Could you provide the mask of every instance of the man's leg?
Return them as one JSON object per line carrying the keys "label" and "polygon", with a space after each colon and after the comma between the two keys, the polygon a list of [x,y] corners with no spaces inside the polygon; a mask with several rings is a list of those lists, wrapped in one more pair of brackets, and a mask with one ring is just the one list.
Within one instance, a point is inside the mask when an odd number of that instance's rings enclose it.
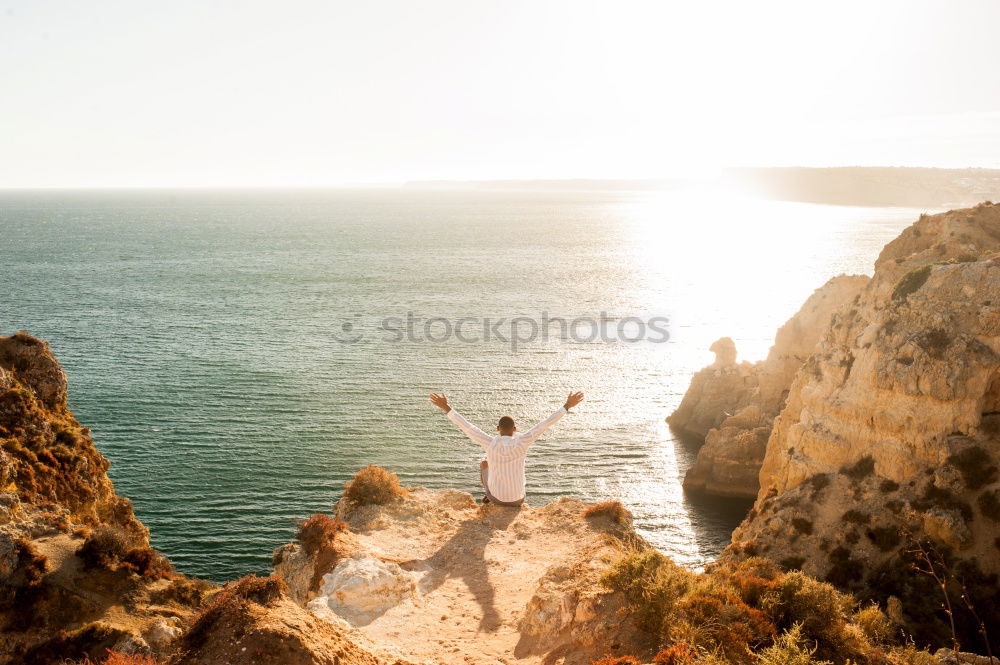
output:
{"label": "man's leg", "polygon": [[485,491],[483,502],[485,504],[490,502],[489,495],[490,497],[488,486],[488,464],[487,460],[483,460],[480,465],[480,472],[481,482]]}

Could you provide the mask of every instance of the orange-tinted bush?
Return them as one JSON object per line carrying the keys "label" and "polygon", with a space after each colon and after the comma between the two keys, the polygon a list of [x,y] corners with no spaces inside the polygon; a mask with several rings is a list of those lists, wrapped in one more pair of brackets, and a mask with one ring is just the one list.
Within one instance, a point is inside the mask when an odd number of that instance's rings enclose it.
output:
{"label": "orange-tinted bush", "polygon": [[115,569],[133,547],[133,543],[130,537],[121,529],[111,526],[102,526],[93,531],[76,552],[77,556],[83,561],[85,568],[92,568]]}
{"label": "orange-tinted bush", "polygon": [[302,545],[308,555],[313,557],[323,546],[333,543],[337,534],[347,531],[347,525],[343,521],[324,514],[317,513],[312,515],[301,523],[295,537]]}
{"label": "orange-tinted bush", "polygon": [[127,654],[116,651],[109,651],[107,657],[102,661],[102,665],[160,665],[159,661],[151,656],[143,654]]}
{"label": "orange-tinted bush", "polygon": [[592,665],[641,665],[639,661],[633,656],[622,656],[616,657],[611,655],[607,655],[597,660],[592,661]]}
{"label": "orange-tinted bush", "polygon": [[738,663],[750,663],[754,661],[750,649],[763,646],[772,642],[776,634],[776,626],[764,612],[750,607],[739,598],[726,591],[711,589],[691,593],[678,604],[679,611],[697,631],[700,639],[698,643],[719,648],[731,662]]}
{"label": "orange-tinted bush", "polygon": [[94,530],[77,550],[77,555],[88,569],[99,568],[109,570],[126,570],[149,579],[158,579],[170,576],[173,572],[173,567],[165,557],[154,549],[142,544],[137,544],[135,539],[118,527],[103,526]]}
{"label": "orange-tinted bush", "polygon": [[752,557],[736,563],[717,566],[711,570],[710,575],[714,578],[732,587],[740,598],[750,606],[759,608],[762,600],[766,595],[775,591],[783,574],[777,564],[770,560],[759,557]]}
{"label": "orange-tinted bush", "polygon": [[623,505],[620,501],[614,500],[593,504],[587,507],[583,514],[584,518],[606,517],[616,524],[623,526],[629,526],[632,522],[632,515]]}
{"label": "orange-tinted bush", "polygon": [[351,481],[346,485],[344,495],[347,499],[357,505],[363,505],[376,504],[383,505],[401,497],[405,496],[406,492],[401,486],[397,475],[381,467],[374,465],[368,465],[357,472]]}
{"label": "orange-tinted bush", "polygon": [[693,664],[698,653],[686,643],[681,642],[673,644],[657,653],[652,662],[656,665],[693,665]]}
{"label": "orange-tinted bush", "polygon": [[174,570],[172,565],[167,558],[152,548],[146,547],[138,547],[127,552],[121,563],[121,568],[125,569],[152,580],[170,577]]}

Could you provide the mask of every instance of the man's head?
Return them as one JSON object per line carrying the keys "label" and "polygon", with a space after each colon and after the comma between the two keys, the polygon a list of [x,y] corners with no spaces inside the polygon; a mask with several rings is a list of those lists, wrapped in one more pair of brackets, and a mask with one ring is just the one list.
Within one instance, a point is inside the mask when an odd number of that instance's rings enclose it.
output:
{"label": "man's head", "polygon": [[497,430],[501,436],[512,436],[516,430],[515,422],[511,416],[502,416],[498,423]]}

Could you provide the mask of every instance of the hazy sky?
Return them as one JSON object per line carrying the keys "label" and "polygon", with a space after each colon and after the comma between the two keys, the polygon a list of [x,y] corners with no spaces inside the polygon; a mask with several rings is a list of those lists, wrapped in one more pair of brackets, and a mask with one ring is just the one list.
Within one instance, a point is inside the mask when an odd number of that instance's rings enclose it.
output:
{"label": "hazy sky", "polygon": [[817,2],[703,2],[404,0],[242,2],[111,0],[0,0],[0,187],[37,186],[316,184],[439,179],[603,177],[662,177],[735,165],[856,165],[1000,166],[1000,0]]}

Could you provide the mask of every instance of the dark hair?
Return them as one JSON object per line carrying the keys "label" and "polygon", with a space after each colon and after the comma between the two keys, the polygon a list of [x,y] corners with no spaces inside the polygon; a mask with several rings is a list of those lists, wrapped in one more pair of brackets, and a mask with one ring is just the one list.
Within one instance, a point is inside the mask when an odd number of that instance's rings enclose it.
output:
{"label": "dark hair", "polygon": [[512,417],[508,416],[504,416],[499,419],[498,427],[502,429],[511,429],[514,427],[515,423]]}

